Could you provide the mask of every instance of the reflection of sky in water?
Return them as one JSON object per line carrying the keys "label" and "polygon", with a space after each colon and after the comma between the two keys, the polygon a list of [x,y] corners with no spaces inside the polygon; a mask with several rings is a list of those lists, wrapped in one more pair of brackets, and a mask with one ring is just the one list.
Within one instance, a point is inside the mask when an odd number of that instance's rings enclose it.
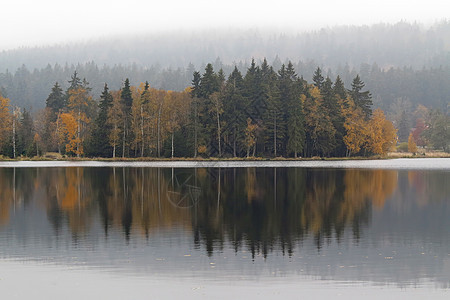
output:
{"label": "reflection of sky in water", "polygon": [[[56,173],[64,183],[78,179],[81,189],[73,189],[77,193],[94,192],[89,203],[80,205],[75,202],[63,202],[69,198],[51,199],[55,194],[55,174],[50,176],[43,170],[36,170],[33,183],[27,176],[28,169],[16,170],[16,185],[28,186],[28,195],[16,191],[19,200],[9,205],[9,217],[0,224],[0,254],[3,260],[36,261],[59,265],[71,265],[153,278],[195,278],[214,281],[249,281],[292,282],[321,279],[353,282],[357,281],[406,286],[434,283],[439,287],[447,287],[450,282],[450,219],[448,171],[393,171],[389,173],[364,170],[357,174],[351,171],[302,169],[301,171],[278,169],[276,178],[272,169],[242,169],[235,174],[231,170],[211,171],[199,171],[197,184],[203,189],[198,207],[176,208],[163,197],[172,178],[170,169],[162,170],[160,175],[147,171],[127,169],[126,186],[116,185],[122,190],[130,190],[128,198],[134,202],[128,207],[120,191],[117,196],[97,191],[96,186],[107,186],[106,180],[112,176],[110,169],[83,170],[81,177],[66,180],[76,173]],[[117,216],[109,215],[110,220],[105,222],[104,204],[119,201],[108,211],[121,210]],[[119,168],[115,174],[117,183],[123,183],[123,169]],[[128,240],[123,225],[131,217]],[[139,207],[139,190],[148,193]],[[360,194],[358,199],[355,191],[362,191],[366,182],[369,193]],[[250,228],[237,228],[250,225],[263,227],[260,231]],[[359,185],[356,189],[348,189],[349,182]],[[290,183],[296,175],[297,191]],[[5,173],[7,169],[0,169],[3,178],[12,173]],[[221,184],[219,199],[217,191],[218,177]],[[149,224],[146,231],[139,226],[146,222]],[[58,216],[56,222],[51,215],[52,211]],[[139,185],[139,179],[146,183],[143,187]],[[274,185],[277,204],[274,206]],[[148,213],[148,219],[138,215]],[[231,236],[237,233],[243,236],[239,238]],[[4,197],[0,206],[6,207]],[[149,212],[159,211],[155,216]],[[300,198],[293,200],[292,195]]]}

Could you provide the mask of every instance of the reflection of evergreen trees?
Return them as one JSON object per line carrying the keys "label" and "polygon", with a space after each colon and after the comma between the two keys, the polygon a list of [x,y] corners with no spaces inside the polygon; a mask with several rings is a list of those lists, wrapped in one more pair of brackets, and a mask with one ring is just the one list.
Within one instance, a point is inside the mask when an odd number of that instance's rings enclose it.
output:
{"label": "reflection of evergreen trees", "polygon": [[[0,168],[0,187],[2,191],[0,225],[9,222],[11,208],[14,203],[19,209],[34,201],[46,210],[49,221],[58,233],[67,226],[72,234],[75,242],[93,229],[92,225],[99,219],[106,236],[110,230],[121,231],[126,241],[140,235],[151,239],[152,233],[162,229],[178,227],[192,232],[196,247],[205,248],[209,256],[230,242],[237,251],[243,248],[248,249],[254,256],[260,254],[265,256],[272,251],[280,251],[291,256],[300,241],[308,237],[314,237],[318,250],[328,240],[335,238],[339,241],[345,232],[351,230],[357,240],[362,235],[364,227],[368,225],[372,207],[382,208],[386,199],[396,190],[398,172],[389,170],[339,170],[292,168],[208,168],[188,169],[126,168],[32,168],[22,169]],[[429,172],[425,175],[411,171],[408,180],[421,196],[420,200],[422,206],[430,182],[442,182],[446,178]]]}
{"label": "reflection of evergreen trees", "polygon": [[[353,188],[344,185],[345,170],[331,170],[288,168],[240,168],[236,169],[212,169],[198,180],[206,183],[198,209],[198,218],[194,226],[196,233],[204,243],[208,253],[212,254],[213,250],[224,243],[224,239],[228,239],[237,250],[241,247],[248,247],[253,256],[260,254],[266,255],[276,249],[281,250],[285,253],[292,254],[294,245],[309,235],[314,235],[319,250],[325,240],[335,236],[339,238],[347,227],[351,227],[355,233],[355,237],[359,237],[360,227],[367,224],[371,206],[368,198],[363,195],[359,198],[360,203],[356,203],[351,217],[345,211],[344,206],[348,204],[345,200],[344,195],[346,189]],[[221,198],[216,197],[219,178],[221,182]]]}

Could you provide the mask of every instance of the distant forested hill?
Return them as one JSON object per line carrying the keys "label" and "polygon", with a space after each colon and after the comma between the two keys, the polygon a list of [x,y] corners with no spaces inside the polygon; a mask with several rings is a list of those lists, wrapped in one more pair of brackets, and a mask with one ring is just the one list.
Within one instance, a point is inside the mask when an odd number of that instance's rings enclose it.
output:
{"label": "distant forested hill", "polygon": [[230,30],[145,36],[134,36],[106,39],[70,45],[39,48],[24,48],[0,52],[0,92],[11,99],[12,104],[36,110],[45,106],[45,100],[56,81],[65,89],[71,76],[75,70],[90,83],[92,97],[98,98],[105,82],[113,89],[119,89],[125,78],[130,78],[132,85],[148,80],[152,87],[169,90],[182,90],[191,84],[192,74],[195,70],[203,71],[206,63],[213,60],[215,70],[223,69],[226,75],[230,74],[235,65],[244,73],[253,57],[259,62],[265,57],[277,71],[288,59],[293,62],[297,73],[310,82],[314,71],[319,65],[333,81],[336,74],[340,74],[348,88],[352,79],[358,72],[372,93],[375,105],[388,111],[397,103],[412,107],[421,104],[446,110],[450,102],[450,22],[444,20],[430,27],[402,22],[393,25],[381,24],[370,26],[337,27],[296,34],[279,34],[254,30],[242,31]]}

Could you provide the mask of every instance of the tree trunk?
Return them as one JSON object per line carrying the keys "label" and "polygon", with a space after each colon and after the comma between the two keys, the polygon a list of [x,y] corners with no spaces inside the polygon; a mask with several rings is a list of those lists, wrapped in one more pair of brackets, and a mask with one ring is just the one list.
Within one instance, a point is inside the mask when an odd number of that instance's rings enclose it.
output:
{"label": "tree trunk", "polygon": [[78,159],[80,156],[80,152],[79,148],[80,144],[81,126],[80,121],[81,123],[81,112],[82,111],[78,110],[78,114],[77,131],[77,155]]}
{"label": "tree trunk", "polygon": [[274,110],[274,156],[277,157],[277,148],[276,146],[277,132],[276,115]]}
{"label": "tree trunk", "polygon": [[125,156],[125,148],[126,132],[126,119],[124,119],[124,125],[123,138],[122,149],[123,147],[122,158],[126,157]]}
{"label": "tree trunk", "polygon": [[173,160],[174,156],[174,134],[172,131],[171,144],[171,157]]}
{"label": "tree trunk", "polygon": [[13,138],[12,136],[13,140],[13,158],[16,158],[16,132],[15,134],[16,130],[16,111],[15,109],[13,116]]}
{"label": "tree trunk", "polygon": [[161,113],[162,105],[161,103],[159,109],[158,113],[158,117],[157,132],[157,152],[159,158],[160,156],[160,136],[161,128],[160,124],[161,118]]}
{"label": "tree trunk", "polygon": [[141,157],[145,156],[144,155],[144,124],[143,111],[143,107],[141,103]]}
{"label": "tree trunk", "polygon": [[216,110],[217,120],[217,125],[218,129],[217,133],[218,137],[218,143],[219,157],[221,157],[221,134],[220,119],[220,115],[218,109]]}
{"label": "tree trunk", "polygon": [[194,108],[195,106],[194,117],[194,158],[198,157],[197,156],[198,144],[197,135],[198,135],[197,130],[197,100],[195,97],[195,101]]}
{"label": "tree trunk", "polygon": [[233,141],[233,157],[236,157],[236,127],[234,127],[234,131],[233,136],[234,134]]}

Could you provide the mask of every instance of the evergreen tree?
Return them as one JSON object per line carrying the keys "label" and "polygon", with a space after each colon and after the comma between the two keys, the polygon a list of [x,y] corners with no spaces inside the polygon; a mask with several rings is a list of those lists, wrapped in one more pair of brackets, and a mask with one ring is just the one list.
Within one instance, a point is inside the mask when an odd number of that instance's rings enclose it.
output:
{"label": "evergreen tree", "polygon": [[108,85],[105,83],[103,92],[100,97],[99,108],[99,112],[95,120],[93,132],[91,139],[89,155],[105,157],[110,157],[112,154],[112,150],[109,141],[109,137],[111,129],[111,125],[107,122],[108,120],[108,111],[112,106],[113,102],[113,98],[109,91]]}
{"label": "evergreen tree", "polygon": [[124,123],[123,125],[124,131],[123,129],[122,146],[122,157],[129,157],[130,153],[130,146],[133,140],[131,126],[131,109],[133,101],[132,94],[130,86],[130,82],[127,77],[124,83],[124,86],[121,91],[121,99],[123,110]]}
{"label": "evergreen tree", "polygon": [[34,127],[33,120],[31,116],[30,112],[24,109],[20,120],[20,125],[18,129],[18,153],[26,156],[31,157],[37,155],[34,142]]}
{"label": "evergreen tree", "polygon": [[226,137],[225,141],[228,142],[225,146],[225,151],[227,150],[231,151],[233,157],[237,157],[242,150],[244,145],[244,137],[246,125],[246,120],[247,116],[244,112],[244,107],[246,106],[245,99],[243,95],[243,78],[241,73],[236,66],[230,75],[225,85],[223,96],[224,112],[225,126],[223,132]]}
{"label": "evergreen tree", "polygon": [[372,102],[372,97],[369,91],[362,91],[365,85],[363,81],[360,78],[358,74],[353,80],[352,85],[352,89],[348,91],[353,100],[356,106],[357,107],[361,108],[367,120],[368,120],[371,115],[372,115],[372,111],[371,107],[373,103]]}
{"label": "evergreen tree", "polygon": [[333,89],[335,95],[337,95],[341,100],[346,99],[347,95],[347,90],[346,90],[343,82],[340,76],[338,75],[336,78]]}
{"label": "evergreen tree", "polygon": [[52,89],[51,93],[49,95],[46,100],[46,107],[50,108],[50,109],[52,113],[50,121],[52,122],[56,121],[57,115],[59,113],[66,107],[65,97],[63,93],[63,91],[59,85],[57,81]]}
{"label": "evergreen tree", "polygon": [[322,76],[322,72],[320,68],[321,67],[317,67],[316,71],[314,72],[313,79],[314,85],[321,90],[324,82],[324,77]]}
{"label": "evergreen tree", "polygon": [[68,92],[70,90],[73,90],[77,88],[82,86],[82,81],[78,76],[77,71],[75,70],[73,75],[71,76],[71,80],[67,81],[69,82]]}
{"label": "evergreen tree", "polygon": [[200,72],[196,71],[193,74],[192,86],[190,95],[193,99],[192,104],[193,108],[191,114],[191,121],[193,129],[193,135],[194,157],[197,157],[198,153],[198,136],[200,128],[199,127],[199,105],[201,94],[200,86],[201,80],[201,76]]}
{"label": "evergreen tree", "polygon": [[302,82],[299,80],[290,60],[286,68],[283,64],[279,72],[279,92],[283,113],[283,118],[287,123],[283,149],[283,154],[287,155],[293,153],[295,157],[303,151],[304,135],[305,135],[304,128],[304,121],[301,101],[300,97],[302,90]]}

